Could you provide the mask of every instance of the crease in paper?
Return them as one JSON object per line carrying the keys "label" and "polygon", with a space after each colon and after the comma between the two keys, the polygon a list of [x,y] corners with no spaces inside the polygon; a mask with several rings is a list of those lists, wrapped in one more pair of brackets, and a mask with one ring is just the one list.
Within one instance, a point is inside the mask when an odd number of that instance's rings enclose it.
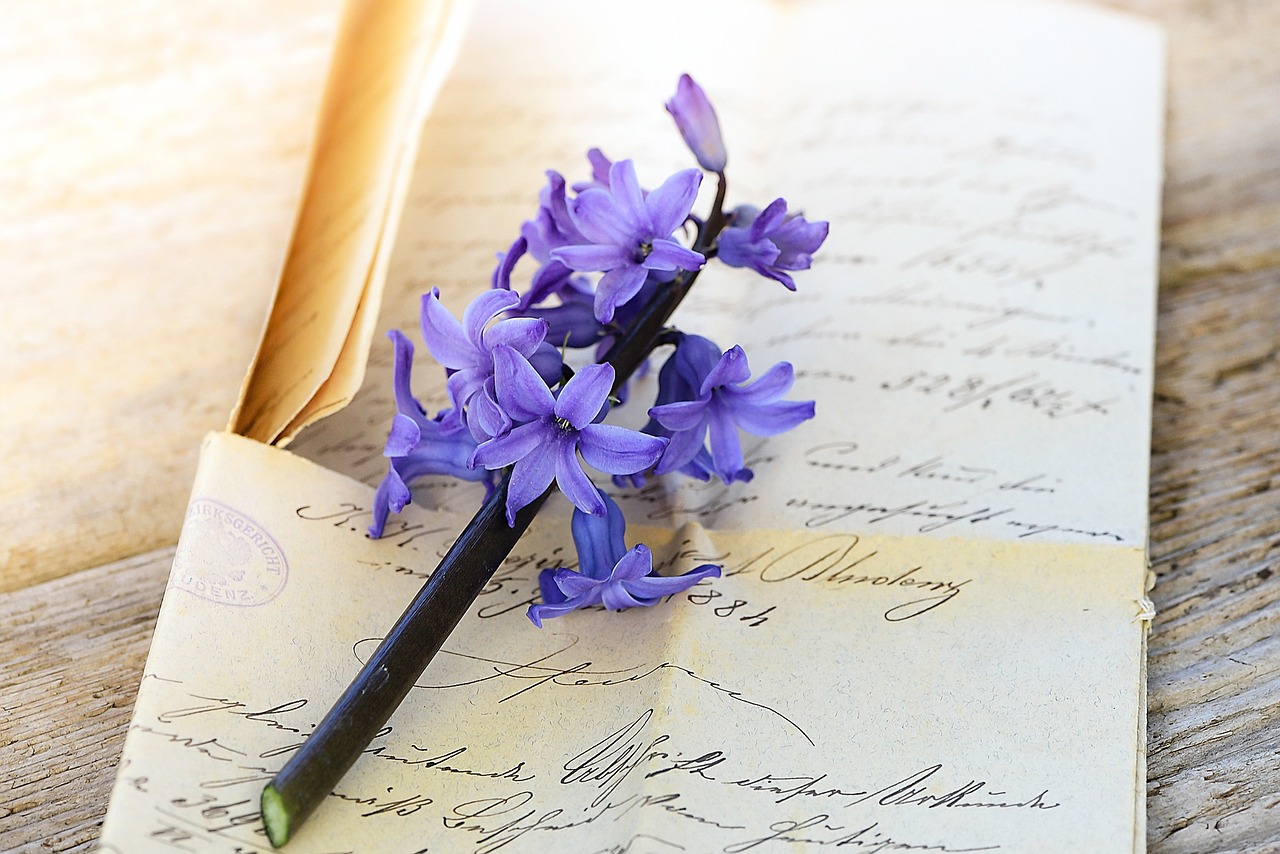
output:
{"label": "crease in paper", "polygon": [[[512,851],[595,850],[644,836],[695,850],[747,849],[784,827],[830,843],[866,827],[903,844],[1047,851],[1070,838],[1073,850],[1124,850],[1136,819],[1131,795],[1139,718],[1141,626],[1127,619],[1146,570],[1139,551],[1101,547],[762,531],[630,530],[679,572],[714,552],[726,571],[661,607],[614,614],[582,612],[535,630],[523,613],[536,594],[538,569],[565,561],[562,531],[536,523],[379,738],[289,847],[296,851],[492,850],[503,839]],[[208,438],[193,501],[226,507],[217,538],[183,535],[103,834],[105,850],[144,851],[167,839],[225,851],[261,845],[255,795],[342,688],[450,540],[458,519],[410,509],[403,536],[372,542],[362,532],[370,489],[285,452],[229,434]],[[234,593],[272,571],[268,539],[289,569],[276,596],[242,607]],[[908,617],[901,606],[936,593],[943,578],[963,592]],[[304,649],[308,667],[263,669],[261,655],[276,660]]]}

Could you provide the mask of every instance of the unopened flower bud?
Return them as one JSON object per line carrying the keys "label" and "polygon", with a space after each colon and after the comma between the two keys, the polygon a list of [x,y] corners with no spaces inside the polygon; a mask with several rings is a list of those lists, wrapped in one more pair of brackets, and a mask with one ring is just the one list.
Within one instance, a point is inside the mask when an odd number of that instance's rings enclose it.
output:
{"label": "unopened flower bud", "polygon": [[700,165],[708,171],[719,173],[724,171],[728,159],[715,112],[703,89],[687,74],[683,74],[678,83],[676,94],[665,106],[672,115],[685,142],[695,155]]}

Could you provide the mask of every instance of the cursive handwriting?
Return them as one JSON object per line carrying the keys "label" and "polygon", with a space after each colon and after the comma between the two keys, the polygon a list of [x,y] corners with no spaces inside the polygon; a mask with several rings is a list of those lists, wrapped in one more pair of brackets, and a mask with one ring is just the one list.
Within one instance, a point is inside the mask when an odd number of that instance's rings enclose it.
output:
{"label": "cursive handwriting", "polygon": [[862,547],[862,539],[856,535],[836,534],[817,538],[789,548],[770,547],[726,565],[723,577],[752,575],[767,583],[792,582],[819,584],[835,590],[877,588],[892,592],[908,591],[907,598],[892,605],[882,615],[887,622],[898,622],[918,617],[950,602],[971,582],[971,578],[955,579],[931,577],[923,565],[886,565],[894,560],[877,550]]}
{"label": "cursive handwriting", "polygon": [[[763,711],[783,721],[812,745],[812,740],[802,727],[784,713],[766,703],[750,699],[743,691],[724,685],[689,668],[673,662],[642,663],[606,669],[596,668],[591,661],[581,661],[564,667],[550,664],[551,660],[576,646],[578,642],[575,638],[567,645],[527,662],[513,662],[441,648],[440,654],[477,667],[478,671],[462,679],[443,683],[417,683],[417,689],[446,690],[493,681],[503,683],[507,680],[527,683],[497,700],[499,705],[540,689],[559,688],[583,689],[597,687],[615,687],[636,683],[656,676],[675,675],[685,677],[696,686],[708,689],[723,697]],[[381,638],[368,638],[356,643],[356,656],[362,660],[381,642]]]}

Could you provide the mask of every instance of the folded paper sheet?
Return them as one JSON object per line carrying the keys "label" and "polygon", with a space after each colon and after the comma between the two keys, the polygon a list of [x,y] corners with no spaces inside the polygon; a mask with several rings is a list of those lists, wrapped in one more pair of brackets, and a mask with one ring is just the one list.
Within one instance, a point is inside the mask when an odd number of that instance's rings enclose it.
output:
{"label": "folded paper sheet", "polygon": [[[818,418],[790,434],[751,446],[755,480],[730,487],[665,483],[622,498],[632,528],[673,571],[714,559],[726,571],[662,607],[620,614],[578,613],[534,630],[524,616],[540,568],[573,561],[562,505],[545,510],[389,725],[288,848],[299,852],[908,850],[1129,851],[1143,848],[1146,487],[1162,112],[1161,39],[1148,26],[1107,13],[1054,4],[988,2],[651,4],[642,22],[598,4],[551,2],[533,8],[483,3],[428,123],[389,274],[382,326],[413,327],[418,293],[436,284],[455,308],[486,283],[492,258],[528,215],[545,167],[580,176],[586,145],[639,160],[646,184],[688,161],[658,108],[681,70],[693,71],[715,98],[729,143],[732,200],[765,203],[760,186],[833,223],[824,259],[790,295],[773,283],[709,272],[677,319],[723,344],[742,343],[758,369],[785,358],[797,366],[797,394],[818,400]],[[472,485],[428,484],[378,542],[364,536],[389,406],[387,350],[375,347],[366,394],[299,437],[296,455],[227,434],[208,439],[103,834],[105,850],[259,851],[267,847],[256,809],[260,788],[317,722],[431,569],[480,497]],[[670,20],[707,33],[726,15],[736,22],[733,43],[671,38]],[[642,48],[627,56],[607,34],[627,33]]]}

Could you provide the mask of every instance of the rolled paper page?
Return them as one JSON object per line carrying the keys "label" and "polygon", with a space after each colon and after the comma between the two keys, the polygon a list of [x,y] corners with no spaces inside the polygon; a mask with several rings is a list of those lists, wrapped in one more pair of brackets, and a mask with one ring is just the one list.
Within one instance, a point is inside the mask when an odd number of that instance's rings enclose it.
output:
{"label": "rolled paper page", "polygon": [[265,442],[287,444],[304,426],[345,406],[361,386],[396,232],[415,165],[420,129],[456,55],[470,5],[456,0],[348,0],[338,36],[313,145],[309,174],[275,297],[255,359],[246,378],[228,430]]}

